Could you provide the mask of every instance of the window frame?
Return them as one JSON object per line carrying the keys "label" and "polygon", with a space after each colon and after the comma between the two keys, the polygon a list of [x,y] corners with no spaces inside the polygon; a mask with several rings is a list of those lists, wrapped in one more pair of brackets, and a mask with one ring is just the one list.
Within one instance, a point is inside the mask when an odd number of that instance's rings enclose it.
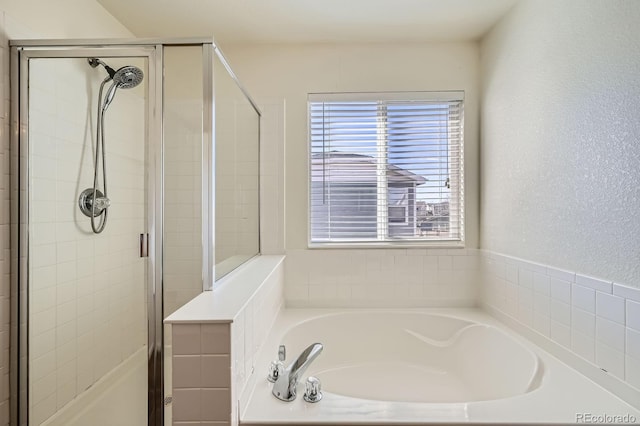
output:
{"label": "window frame", "polygon": [[[307,212],[307,247],[311,249],[356,248],[372,249],[381,248],[466,248],[465,227],[466,229],[464,162],[465,153],[464,118],[465,94],[463,90],[444,91],[378,92],[343,92],[309,93],[307,99],[307,115],[306,119],[307,131],[307,177],[308,181]],[[310,104],[314,102],[332,102],[330,101],[343,102],[374,101],[393,101],[460,102],[460,114],[459,167],[454,178],[455,184],[459,188],[456,192],[456,201],[459,217],[459,239],[407,239],[356,241],[312,241],[312,225],[311,221],[312,203],[312,146],[311,111]],[[407,204],[405,218],[409,218],[410,203]],[[388,226],[401,225],[408,223],[394,223],[389,222]],[[417,211],[412,212],[417,219]],[[451,150],[451,144],[447,145]],[[386,217],[388,222],[388,211]],[[407,189],[407,193],[411,192]]]}

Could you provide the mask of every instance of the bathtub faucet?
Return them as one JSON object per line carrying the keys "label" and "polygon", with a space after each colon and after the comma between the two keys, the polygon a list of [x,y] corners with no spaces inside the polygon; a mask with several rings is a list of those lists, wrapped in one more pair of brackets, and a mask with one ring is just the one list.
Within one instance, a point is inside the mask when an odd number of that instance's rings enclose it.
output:
{"label": "bathtub faucet", "polygon": [[292,364],[287,367],[282,374],[279,375],[273,386],[272,392],[275,397],[281,400],[290,402],[295,400],[297,392],[297,384],[304,372],[323,350],[323,345],[320,343],[314,343],[305,349]]}

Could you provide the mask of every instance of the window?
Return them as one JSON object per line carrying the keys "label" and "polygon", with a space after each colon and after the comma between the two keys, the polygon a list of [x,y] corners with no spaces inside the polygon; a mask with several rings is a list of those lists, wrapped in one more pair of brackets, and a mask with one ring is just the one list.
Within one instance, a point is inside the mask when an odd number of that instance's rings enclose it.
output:
{"label": "window", "polygon": [[462,174],[463,140],[463,92],[413,92],[409,93],[368,93],[310,94],[308,102],[309,113],[310,237],[310,243],[416,243],[432,241],[463,242],[463,178]]}
{"label": "window", "polygon": [[409,188],[405,186],[403,187],[388,187],[388,211],[389,223],[390,225],[399,223],[402,224],[409,224]]}

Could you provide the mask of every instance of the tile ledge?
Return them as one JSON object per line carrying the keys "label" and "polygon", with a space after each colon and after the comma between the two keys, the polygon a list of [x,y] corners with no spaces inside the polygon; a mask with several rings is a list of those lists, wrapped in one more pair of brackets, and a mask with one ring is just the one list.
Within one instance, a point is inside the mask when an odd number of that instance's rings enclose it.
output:
{"label": "tile ledge", "polygon": [[212,291],[204,291],[163,320],[165,324],[188,323],[232,323],[234,319],[262,285],[282,264],[285,255],[259,255],[221,279]]}

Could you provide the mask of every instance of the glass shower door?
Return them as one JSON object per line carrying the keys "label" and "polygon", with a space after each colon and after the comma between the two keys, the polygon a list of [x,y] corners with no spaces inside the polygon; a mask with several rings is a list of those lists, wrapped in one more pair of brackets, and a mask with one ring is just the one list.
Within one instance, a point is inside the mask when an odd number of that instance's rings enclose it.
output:
{"label": "glass shower door", "polygon": [[144,257],[149,229],[149,168],[148,127],[149,60],[144,57],[96,57],[100,61],[90,65],[87,57],[37,57],[28,59],[28,146],[27,153],[28,243],[28,408],[30,425],[141,425],[148,423],[148,293],[149,257]]}

